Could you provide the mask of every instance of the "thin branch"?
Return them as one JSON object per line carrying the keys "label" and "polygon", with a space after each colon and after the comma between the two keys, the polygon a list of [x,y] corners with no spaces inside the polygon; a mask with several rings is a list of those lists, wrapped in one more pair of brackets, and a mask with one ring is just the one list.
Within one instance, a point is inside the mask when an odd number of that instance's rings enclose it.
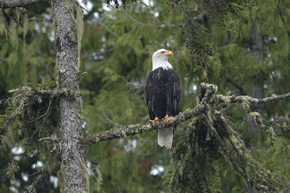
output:
{"label": "thin branch", "polygon": [[210,103],[229,103],[227,102],[234,103],[242,103],[247,101],[248,102],[256,104],[260,103],[264,103],[269,102],[275,100],[285,100],[290,98],[290,92],[285,94],[279,95],[275,95],[273,94],[272,96],[264,98],[256,98],[248,96],[230,96],[226,97],[221,95],[217,97],[217,101],[213,101]]}
{"label": "thin branch", "polygon": [[[81,93],[77,93],[71,90],[57,89],[58,88],[49,90],[35,88],[28,86],[23,86],[23,87],[15,89],[10,90],[7,92],[12,93],[21,93],[26,91],[26,95],[27,97],[31,96],[40,95],[48,95],[53,97],[58,96],[63,96],[63,95],[71,97],[81,97],[82,95]],[[22,95],[19,97],[23,97]]]}
{"label": "thin branch", "polygon": [[36,19],[34,16],[33,18],[29,18],[28,21],[33,22],[47,22],[47,20],[41,19]]}
{"label": "thin branch", "polygon": [[119,125],[121,124],[115,122],[112,120],[104,113],[103,116],[108,122],[114,125],[114,127],[118,126],[119,127],[123,125]]}
{"label": "thin branch", "polygon": [[28,193],[36,192],[35,189],[36,184],[38,183],[43,176],[41,175],[39,175],[33,182],[31,186],[29,186],[29,188]]}
{"label": "thin branch", "polygon": [[228,76],[226,76],[226,80],[234,86],[239,90],[240,94],[245,95],[247,94],[241,85],[240,85],[233,80]]}
{"label": "thin branch", "polygon": [[28,120],[27,122],[33,122],[45,116],[47,116],[49,109],[50,111],[51,104],[51,100],[49,100],[49,104],[46,112],[42,115],[32,120]]}
{"label": "thin branch", "polygon": [[9,8],[20,7],[36,3],[41,2],[45,2],[49,3],[49,0],[0,0],[0,8]]}
{"label": "thin branch", "polygon": [[1,57],[0,56],[0,60],[7,62],[9,60],[7,58]]}
{"label": "thin branch", "polygon": [[52,144],[56,142],[59,143],[59,139],[54,137],[44,137],[42,138],[41,138],[37,141],[42,142],[43,141],[52,143]]}

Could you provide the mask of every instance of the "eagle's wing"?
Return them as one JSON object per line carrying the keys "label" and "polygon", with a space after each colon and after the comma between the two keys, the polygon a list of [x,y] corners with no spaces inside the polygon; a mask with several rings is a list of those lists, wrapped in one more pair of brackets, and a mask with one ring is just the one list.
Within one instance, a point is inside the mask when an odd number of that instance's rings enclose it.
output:
{"label": "eagle's wing", "polygon": [[182,93],[182,86],[180,76],[178,72],[174,71],[175,76],[174,74],[175,79],[174,77],[173,88],[172,87],[173,91],[173,97],[172,101],[173,100],[172,104],[173,116],[177,115],[177,113],[178,115],[181,109]]}
{"label": "eagle's wing", "polygon": [[178,114],[179,114],[181,108],[182,90],[182,86],[179,74],[178,73],[178,72],[172,70],[169,80],[167,96],[167,105],[166,114],[170,116],[174,116]]}
{"label": "eagle's wing", "polygon": [[154,89],[155,89],[153,85],[152,73],[150,72],[147,76],[146,78],[145,89],[144,93],[145,101],[147,105],[151,121],[152,120],[154,120],[155,116],[154,112],[154,108],[153,106],[155,97],[154,96]]}
{"label": "eagle's wing", "polygon": [[[182,90],[182,86],[180,76],[177,72],[172,70],[169,79],[168,86],[167,99],[167,103],[166,114],[170,116],[174,116],[178,114],[179,113],[181,108]],[[158,143],[161,147],[164,146],[168,149],[171,149],[172,147],[174,126],[167,128],[158,130]]]}

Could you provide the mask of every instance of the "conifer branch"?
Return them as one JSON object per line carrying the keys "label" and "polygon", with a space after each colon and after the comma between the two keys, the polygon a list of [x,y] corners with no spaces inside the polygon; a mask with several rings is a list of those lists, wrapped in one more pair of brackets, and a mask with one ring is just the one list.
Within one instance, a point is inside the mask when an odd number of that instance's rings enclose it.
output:
{"label": "conifer branch", "polygon": [[129,18],[129,19],[138,24],[145,27],[156,28],[172,28],[180,26],[184,25],[180,23],[181,24],[169,24],[171,23],[165,24],[155,25],[144,23],[138,20],[127,13],[128,12],[123,11],[123,14]]}
{"label": "conifer branch", "polygon": [[49,3],[49,0],[0,0],[0,8],[9,8],[20,7],[36,3],[41,2],[45,2]]}

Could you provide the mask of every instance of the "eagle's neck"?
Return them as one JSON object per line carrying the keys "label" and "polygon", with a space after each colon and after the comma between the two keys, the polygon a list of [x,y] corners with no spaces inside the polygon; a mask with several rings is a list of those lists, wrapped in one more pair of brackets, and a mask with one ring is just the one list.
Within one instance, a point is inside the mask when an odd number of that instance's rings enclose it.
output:
{"label": "eagle's neck", "polygon": [[172,69],[173,69],[172,65],[166,60],[162,59],[164,60],[159,60],[159,58],[158,58],[154,60],[153,58],[152,65],[152,71],[156,69],[161,67],[162,68],[165,70]]}

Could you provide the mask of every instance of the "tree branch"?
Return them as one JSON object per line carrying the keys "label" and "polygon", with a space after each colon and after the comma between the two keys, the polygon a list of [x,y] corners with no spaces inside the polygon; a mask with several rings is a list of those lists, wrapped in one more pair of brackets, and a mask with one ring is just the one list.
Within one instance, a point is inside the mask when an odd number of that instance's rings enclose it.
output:
{"label": "tree branch", "polygon": [[0,60],[3,60],[1,61],[7,62],[9,60],[7,58],[1,57],[0,56]]}
{"label": "tree branch", "polygon": [[[23,87],[15,89],[9,90],[8,92],[10,93],[14,93],[18,94],[14,97],[19,98],[24,98],[24,96],[31,100],[34,96],[39,96],[37,95],[44,96],[49,96],[53,97],[62,96],[66,96],[70,98],[80,97],[83,95],[79,92],[76,92],[72,90],[62,89],[56,89],[58,88],[48,90],[44,89],[35,88],[30,86],[23,86]],[[5,99],[3,100],[8,100],[6,99]]]}
{"label": "tree branch", "polygon": [[237,88],[239,90],[240,94],[245,95],[246,95],[246,93],[242,86],[238,84],[228,76],[225,76],[227,81]]}
{"label": "tree branch", "polygon": [[49,3],[49,0],[0,0],[0,8],[7,8],[20,7],[36,3],[41,2],[45,2]]}
{"label": "tree branch", "polygon": [[205,113],[207,106],[203,103],[199,104],[195,108],[186,110],[185,112],[181,113],[177,116],[168,118],[167,123],[166,125],[163,121],[156,122],[155,126],[151,124],[139,125],[141,124],[123,126],[117,129],[111,129],[106,131],[100,132],[99,132],[84,139],[83,145],[84,149],[95,143],[102,141],[110,140],[138,134],[141,134],[145,132],[171,127],[171,126],[176,125],[196,116],[201,115],[204,111]]}
{"label": "tree branch", "polygon": [[217,90],[217,86],[211,84],[205,83],[201,83],[201,86],[199,98],[199,104],[195,108],[186,110],[186,111],[180,113],[177,116],[168,118],[167,123],[160,121],[153,125],[150,123],[142,125],[138,124],[134,125],[121,126],[116,129],[112,129],[94,134],[87,137],[83,140],[83,148],[87,148],[91,145],[99,142],[109,140],[126,137],[127,136],[132,136],[137,134],[141,134],[145,132],[171,127],[179,124],[187,120],[200,115],[207,111],[207,105],[212,105],[222,103],[230,104],[235,103],[241,103],[247,101],[251,103],[263,103],[268,102],[273,100],[286,99],[290,98],[290,92],[286,94],[273,96],[264,98],[255,98],[247,96],[228,96],[218,95],[216,99],[212,100],[213,96]]}
{"label": "tree branch", "polygon": [[145,132],[171,127],[183,122],[189,119],[200,115],[206,111],[207,107],[206,103],[210,101],[213,96],[213,94],[217,91],[217,87],[214,85],[206,83],[202,83],[201,88],[204,92],[203,96],[200,96],[201,100],[200,104],[198,104],[195,108],[186,110],[185,112],[181,113],[180,113],[174,117],[172,117],[168,118],[167,123],[165,123],[161,121],[157,122],[155,125],[149,124],[141,125],[139,124],[135,125],[121,126],[120,128],[116,129],[111,129],[107,131],[99,132],[84,139],[83,143],[83,147],[86,148],[95,143],[102,141],[114,139],[121,138],[138,134],[141,134]]}
{"label": "tree branch", "polygon": [[228,96],[218,95],[216,101],[212,101],[211,103],[240,103],[248,101],[248,102],[256,104],[260,103],[264,103],[269,102],[275,100],[282,100],[289,99],[290,97],[290,92],[285,94],[279,95],[275,95],[273,94],[272,96],[264,98],[256,98],[248,96]]}

